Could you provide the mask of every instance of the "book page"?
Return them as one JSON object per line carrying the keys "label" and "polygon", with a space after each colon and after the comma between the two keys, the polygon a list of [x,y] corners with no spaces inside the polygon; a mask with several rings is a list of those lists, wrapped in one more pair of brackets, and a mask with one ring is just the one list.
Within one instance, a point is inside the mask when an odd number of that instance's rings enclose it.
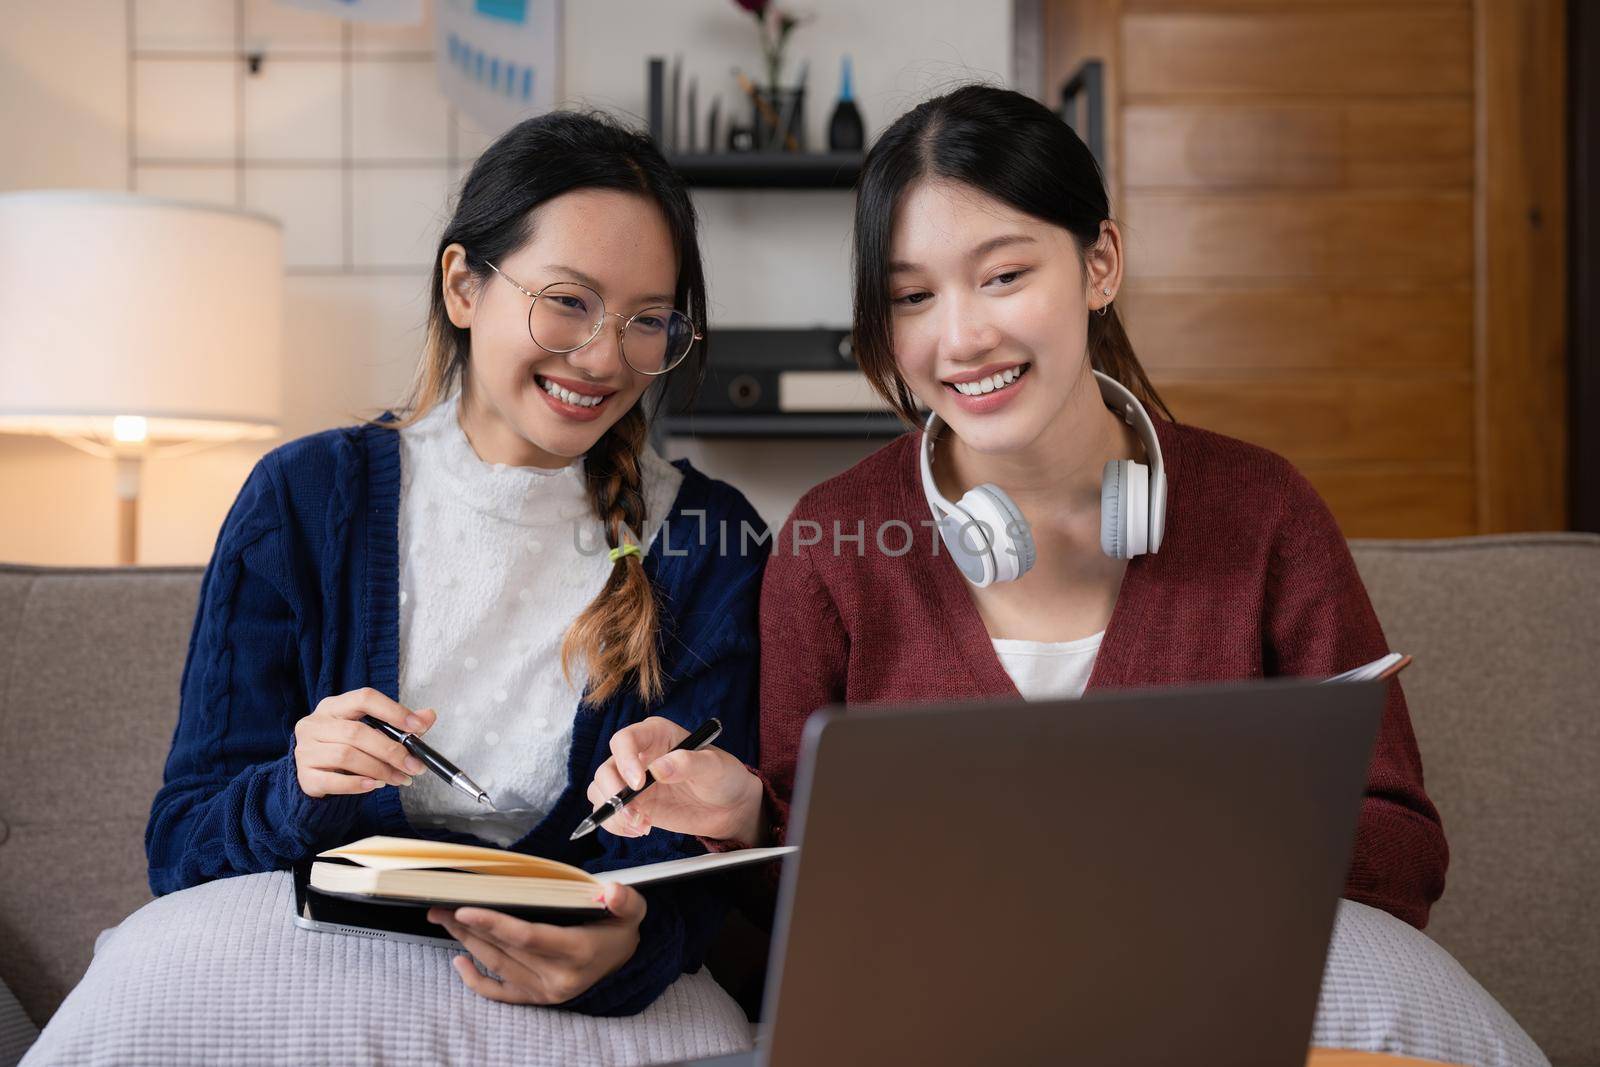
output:
{"label": "book page", "polygon": [[720,853],[713,853],[599,873],[592,876],[596,881],[633,885],[643,885],[707,873],[715,870],[774,860],[798,851],[797,846],[778,846],[772,847],[744,849]]}
{"label": "book page", "polygon": [[382,870],[320,862],[312,864],[307,885],[323,892],[411,899],[457,906],[466,904],[539,906],[604,914],[605,908],[596,898],[596,884],[569,880],[459,872],[451,870]]}
{"label": "book page", "polygon": [[1390,653],[1376,660],[1322,680],[1328,683],[1335,683],[1365,681],[1379,678],[1392,667],[1403,660],[1410,662],[1408,658],[1399,653]]}
{"label": "book page", "polygon": [[378,835],[369,837],[318,854],[319,858],[327,857],[344,859],[376,870],[416,870],[451,868],[488,874],[542,878],[593,883],[595,879],[580,869],[560,862],[497,848]]}

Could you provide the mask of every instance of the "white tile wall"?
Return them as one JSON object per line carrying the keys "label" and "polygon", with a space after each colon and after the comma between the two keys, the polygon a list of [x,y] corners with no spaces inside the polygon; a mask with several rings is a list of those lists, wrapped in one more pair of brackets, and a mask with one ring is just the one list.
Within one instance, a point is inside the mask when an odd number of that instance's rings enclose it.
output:
{"label": "white tile wall", "polygon": [[[235,189],[234,65],[202,58],[166,68],[137,58],[131,85],[125,63],[130,51],[234,52],[236,38],[266,53],[263,79],[292,61],[281,52],[309,53],[333,63],[359,63],[433,49],[431,30],[350,25],[263,0],[49,0],[0,34],[0,142],[0,188],[84,185],[102,181],[163,195],[227,202]],[[285,289],[285,436],[293,437],[347,421],[399,397],[420,355],[432,249],[452,185],[491,140],[462,119],[451,137],[430,64],[411,62],[409,72],[364,83],[362,108],[376,117],[356,127],[363,152],[426,152],[452,166],[357,167],[349,174],[356,218],[343,218],[346,176],[340,168],[293,169],[245,163],[246,202],[283,218],[291,273]],[[821,145],[842,51],[855,51],[858,96],[871,134],[942,84],[1004,71],[1010,47],[1009,5],[1000,0],[904,0],[876,5],[849,0],[806,0],[814,19],[796,33],[792,61],[811,60],[809,133]],[[726,325],[844,324],[848,315],[848,193],[699,192],[717,322]],[[702,109],[720,92],[725,116],[738,93],[725,73],[734,62],[750,70],[757,58],[752,24],[725,0],[569,0],[563,14],[563,99],[639,117],[644,113],[644,55],[681,52],[699,80]],[[0,555],[50,562],[110,561],[114,516],[105,466],[62,449],[60,468],[0,440],[0,475],[49,468],[12,495],[25,502],[70,500],[71,520],[39,522],[39,537],[23,541],[0,520]],[[867,442],[673,442],[670,448],[745,490],[767,519],[780,519],[801,490],[873,449]],[[199,471],[200,456],[151,466],[144,532],[147,561],[202,561],[251,456],[241,451],[234,470]],[[310,94],[288,88],[268,122],[257,111],[273,106],[264,81],[249,87],[244,138],[253,151],[271,151],[277,137],[316,139],[315,117],[296,110]],[[136,93],[134,145],[139,157],[213,158],[230,166],[147,165],[125,172],[127,89]],[[419,133],[383,117],[388,93],[412,94],[404,125],[421,115]],[[343,239],[348,225],[358,248],[346,265]],[[72,472],[93,472],[94,484],[77,484]],[[328,103],[345,107],[342,83]]]}
{"label": "white tile wall", "polygon": [[215,51],[232,52],[236,44],[236,6],[232,3],[196,3],[192,0],[136,0],[134,7],[134,50],[139,51]]}
{"label": "white tile wall", "polygon": [[448,169],[443,165],[429,168],[409,168],[357,169],[352,172],[353,186],[352,205],[353,263],[354,269],[412,267],[420,270],[431,265],[439,234],[444,227],[450,179]]}
{"label": "white tile wall", "polygon": [[[0,190],[60,188],[127,190],[132,180],[128,167],[130,12],[126,5],[97,0],[51,0],[47,3],[0,5],[0,157]],[[0,542],[0,559],[5,557],[5,545]]]}
{"label": "white tile wall", "polygon": [[849,225],[854,200],[847,190],[820,190],[775,194],[760,190],[695,190],[693,196],[701,221],[701,238],[712,321],[723,326],[844,326],[850,322]]}
{"label": "white tile wall", "polygon": [[246,51],[288,51],[338,54],[343,46],[342,22],[331,16],[289,7],[272,0],[245,0],[243,41]]}
{"label": "white tile wall", "polygon": [[457,159],[469,162],[473,160],[496,139],[498,135],[484,132],[478,124],[469,117],[456,112],[451,112],[455,135],[455,154]]}
{"label": "white tile wall", "polygon": [[[133,0],[134,29],[129,33],[135,76],[134,154],[143,162],[129,180],[135,190],[189,200],[243,205],[277,217],[284,223],[286,267],[325,278],[333,273],[422,269],[430,263],[451,192],[464,170],[455,160],[474,157],[489,139],[467,122],[452,132],[453,113],[439,92],[434,64],[432,7],[423,25],[411,27],[353,23],[285,6],[273,0]],[[217,51],[235,56],[241,44],[245,53],[260,52],[261,64],[253,75],[242,58],[215,59]],[[194,57],[153,59],[138,52],[194,53]]]}
{"label": "white tile wall", "polygon": [[664,452],[668,459],[686,458],[698,469],[726,481],[743,492],[768,526],[775,530],[787,516],[800,496],[823,478],[849,468],[882,446],[883,440],[815,440],[802,443],[786,440],[748,440],[734,441],[669,437]]}
{"label": "white tile wall", "polygon": [[418,26],[395,26],[378,23],[352,23],[352,51],[358,55],[377,55],[399,52],[432,52],[434,48],[434,5],[445,0],[430,0],[423,5],[424,21]]}
{"label": "white tile wall", "polygon": [[358,160],[408,160],[445,161],[449,154],[449,108],[438,88],[433,60],[358,60],[351,61],[352,157]]}
{"label": "white tile wall", "polygon": [[239,202],[235,170],[231,167],[187,166],[142,166],[135,169],[134,189],[139,193],[181,200],[233,207]]}
{"label": "white tile wall", "polygon": [[344,262],[343,173],[337,168],[294,169],[257,167],[245,169],[245,205],[282,220],[284,227],[285,266],[289,269],[340,269]]}
{"label": "white tile wall", "polygon": [[342,64],[338,59],[320,60],[276,59],[268,56],[257,72],[244,75],[244,151],[247,160],[339,161],[342,157]]}
{"label": "white tile wall", "polygon": [[[141,474],[138,536],[141,565],[152,566],[190,564],[208,559],[232,499],[260,456],[277,442],[243,442],[170,458],[151,458],[145,462]],[[188,506],[173,506],[181,500]]]}
{"label": "white tile wall", "polygon": [[139,159],[232,159],[235,154],[236,109],[236,62],[225,60],[135,60],[135,145]]}
{"label": "white tile wall", "polygon": [[400,401],[422,355],[430,276],[421,270],[414,273],[387,276],[359,275],[293,276],[284,281],[284,438],[291,438],[351,421]]}

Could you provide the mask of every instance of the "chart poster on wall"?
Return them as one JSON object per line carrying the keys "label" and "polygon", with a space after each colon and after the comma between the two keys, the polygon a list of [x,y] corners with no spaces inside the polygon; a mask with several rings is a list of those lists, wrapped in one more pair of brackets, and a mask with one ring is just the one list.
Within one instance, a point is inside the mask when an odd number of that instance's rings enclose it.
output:
{"label": "chart poster on wall", "polygon": [[336,16],[351,21],[399,25],[417,25],[423,21],[423,0],[276,0],[279,5]]}
{"label": "chart poster on wall", "polygon": [[559,97],[560,0],[436,0],[437,60],[441,92],[486,135],[494,138],[525,117],[551,110]]}

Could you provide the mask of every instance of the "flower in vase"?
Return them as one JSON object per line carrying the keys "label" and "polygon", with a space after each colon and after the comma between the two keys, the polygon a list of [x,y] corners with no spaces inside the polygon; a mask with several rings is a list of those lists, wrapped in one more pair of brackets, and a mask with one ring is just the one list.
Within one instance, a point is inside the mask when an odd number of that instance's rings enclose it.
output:
{"label": "flower in vase", "polygon": [[759,38],[766,70],[768,88],[775,95],[779,87],[784,58],[784,52],[790,35],[796,27],[809,20],[775,4],[768,0],[734,0],[737,5],[754,16],[757,22]]}

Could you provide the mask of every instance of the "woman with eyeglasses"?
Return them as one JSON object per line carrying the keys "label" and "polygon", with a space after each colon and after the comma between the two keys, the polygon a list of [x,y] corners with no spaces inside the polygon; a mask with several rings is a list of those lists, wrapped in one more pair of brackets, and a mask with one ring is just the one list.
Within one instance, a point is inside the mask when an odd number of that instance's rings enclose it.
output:
{"label": "woman with eyeglasses", "polygon": [[[207,569],[183,680],[178,727],[146,833],[151,887],[159,895],[232,875],[275,870],[369,834],[388,834],[496,845],[573,863],[595,872],[704,852],[692,839],[662,835],[645,842],[598,834],[569,844],[570,831],[589,813],[584,791],[619,728],[653,715],[691,730],[712,716],[722,719],[721,750],[755,760],[757,598],[767,549],[761,520],[738,492],[650,449],[642,396],[667,373],[698,373],[707,303],[692,202],[649,138],[596,117],[556,112],[520,123],[484,151],[465,180],[434,260],[425,351],[408,401],[397,415],[292,441],[260,460],[228,516]],[[611,884],[603,896],[610,918],[570,929],[531,923],[483,908],[429,911],[497,980],[458,955],[454,965],[464,984],[490,999],[613,1016],[638,1012],[685,972],[697,970],[725,902],[701,883],[639,891]],[[430,772],[365,717],[422,735],[488,794],[484,805]],[[748,531],[748,538],[703,539],[707,527]]]}
{"label": "woman with eyeglasses", "polygon": [[[971,85],[922,104],[895,121],[869,153],[857,189],[854,242],[854,352],[869,382],[916,429],[803,497],[776,539],[762,594],[761,758],[758,773],[717,749],[664,755],[683,734],[676,724],[652,719],[619,733],[589,792],[599,798],[651,771],[659,783],[608,824],[610,833],[648,836],[653,828],[704,835],[715,848],[781,840],[804,720],[820,706],[993,698],[1062,699],[1104,688],[1177,685],[1277,675],[1334,676],[1389,651],[1340,529],[1321,498],[1294,466],[1269,451],[1174,421],[1147,379],[1113,306],[1124,280],[1124,247],[1096,161],[1076,135],[1043,105],[1017,92]],[[1390,681],[1344,894],[1422,928],[1443,889],[1447,850],[1398,681]],[[890,783],[915,774],[915,767],[885,768]]]}

